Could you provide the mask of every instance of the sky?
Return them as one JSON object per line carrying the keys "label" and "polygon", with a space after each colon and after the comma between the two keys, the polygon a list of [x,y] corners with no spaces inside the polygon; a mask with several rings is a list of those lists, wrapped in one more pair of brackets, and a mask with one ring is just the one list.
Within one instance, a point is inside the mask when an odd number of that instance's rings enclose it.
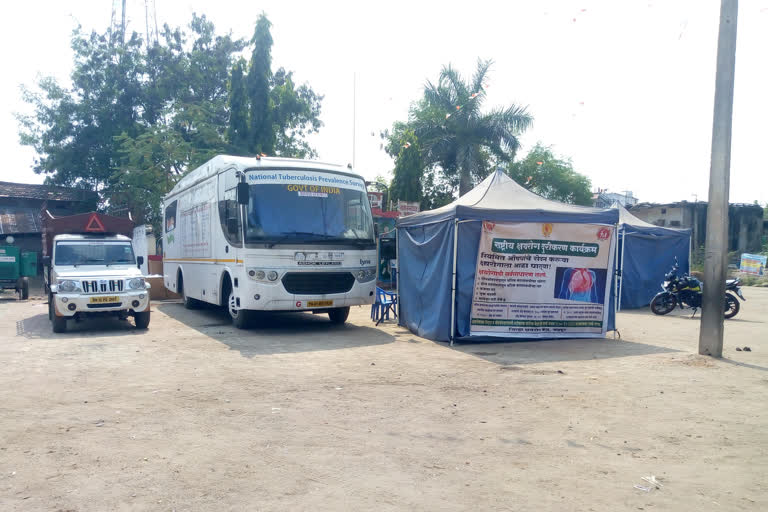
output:
{"label": "sky", "polygon": [[[207,15],[219,31],[250,38],[258,15],[264,11],[273,25],[273,66],[293,70],[298,82],[307,82],[324,97],[321,118],[325,126],[310,141],[323,161],[345,164],[354,161],[356,171],[368,179],[391,175],[392,161],[381,148],[380,131],[407,118],[410,103],[420,98],[426,80],[436,80],[442,66],[450,63],[467,77],[473,72],[478,58],[493,59],[485,107],[526,105],[535,118],[534,127],[521,136],[523,154],[538,141],[551,146],[556,154],[572,159],[575,170],[590,177],[593,187],[616,192],[630,191],[643,202],[706,201],[708,192],[717,41],[720,2],[716,0],[591,0],[472,2],[391,0],[387,2],[276,0],[259,1],[147,0],[151,11],[154,4],[158,24],[187,25],[193,12]],[[66,85],[73,57],[69,46],[71,31],[78,23],[86,30],[105,31],[112,15],[112,0],[27,0],[4,5],[0,89],[0,148],[6,156],[0,180],[39,183],[45,178],[33,172],[34,151],[19,144],[15,112],[25,112],[19,85],[32,85],[39,76],[53,76]],[[765,157],[768,111],[768,0],[742,0],[739,7],[730,191],[730,202],[768,202],[768,166]],[[145,31],[145,0],[127,0],[128,30]]]}

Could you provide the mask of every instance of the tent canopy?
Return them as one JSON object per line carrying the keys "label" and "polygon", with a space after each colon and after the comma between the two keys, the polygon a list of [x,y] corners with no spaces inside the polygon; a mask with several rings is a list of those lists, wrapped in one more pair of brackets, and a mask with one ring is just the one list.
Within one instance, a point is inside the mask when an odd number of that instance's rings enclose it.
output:
{"label": "tent canopy", "polygon": [[660,227],[646,222],[634,216],[619,203],[614,203],[612,207],[618,209],[620,218],[619,263],[621,274],[619,308],[639,308],[648,305],[655,294],[660,291],[660,282],[677,257],[681,269],[688,269],[690,261],[690,242],[691,230]]}
{"label": "tent canopy", "polygon": [[[615,209],[602,209],[564,204],[543,198],[525,189],[501,171],[496,171],[468,193],[444,207],[400,218],[397,223],[399,272],[398,286],[400,299],[400,323],[416,334],[433,340],[448,341],[453,333],[452,318],[456,337],[460,338],[470,336],[470,317],[478,249],[481,233],[481,222],[466,221],[584,223],[615,225],[619,222],[619,212]],[[610,307],[608,329],[612,329],[615,321],[613,307]],[[455,303],[452,296],[453,273],[454,263],[456,272]],[[456,258],[454,262],[454,240],[456,236]]]}
{"label": "tent canopy", "polygon": [[397,227],[423,225],[458,218],[462,220],[495,220],[507,222],[560,222],[617,224],[620,217],[615,209],[602,209],[566,204],[546,199],[531,192],[518,184],[502,171],[498,169],[470,191],[453,202],[440,208],[415,214],[398,219]]}

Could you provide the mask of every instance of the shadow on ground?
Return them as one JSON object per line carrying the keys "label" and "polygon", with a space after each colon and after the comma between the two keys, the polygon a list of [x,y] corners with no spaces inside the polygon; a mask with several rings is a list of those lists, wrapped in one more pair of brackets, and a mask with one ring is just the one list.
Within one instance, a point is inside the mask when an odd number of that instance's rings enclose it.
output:
{"label": "shadow on ground", "polygon": [[479,357],[503,366],[548,362],[582,361],[586,360],[618,358],[676,352],[680,351],[665,347],[623,340],[602,339],[562,339],[500,342],[468,342],[456,344],[452,349],[471,355]]}
{"label": "shadow on ground", "polygon": [[47,305],[43,312],[16,322],[16,335],[29,339],[52,340],[60,340],[68,338],[79,338],[85,336],[95,336],[104,337],[134,335],[143,335],[148,331],[136,329],[132,320],[121,320],[116,317],[100,317],[84,319],[80,321],[68,320],[66,332],[62,333],[53,333],[51,324],[47,312]]}
{"label": "shadow on ground", "polygon": [[233,327],[228,314],[223,309],[204,306],[195,310],[186,310],[180,302],[164,302],[155,304],[152,308],[161,311],[171,318],[239,352],[245,357],[273,354],[307,352],[342,349],[386,344],[395,341],[393,336],[379,329],[351,324],[346,324],[341,326],[330,323],[327,314],[313,315],[309,313],[270,313],[262,312],[258,314],[251,328],[243,330]]}

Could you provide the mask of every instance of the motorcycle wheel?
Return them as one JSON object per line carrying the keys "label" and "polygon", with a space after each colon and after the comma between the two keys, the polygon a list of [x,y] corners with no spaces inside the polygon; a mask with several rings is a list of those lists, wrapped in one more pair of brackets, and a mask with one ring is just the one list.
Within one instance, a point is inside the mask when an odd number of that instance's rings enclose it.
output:
{"label": "motorcycle wheel", "polygon": [[652,312],[657,315],[665,315],[669,313],[676,308],[676,302],[674,297],[668,293],[661,293],[656,295],[651,302],[650,307]]}
{"label": "motorcycle wheel", "polygon": [[740,309],[740,304],[738,300],[735,296],[730,293],[725,293],[725,309],[724,316],[727,320],[737,315]]}

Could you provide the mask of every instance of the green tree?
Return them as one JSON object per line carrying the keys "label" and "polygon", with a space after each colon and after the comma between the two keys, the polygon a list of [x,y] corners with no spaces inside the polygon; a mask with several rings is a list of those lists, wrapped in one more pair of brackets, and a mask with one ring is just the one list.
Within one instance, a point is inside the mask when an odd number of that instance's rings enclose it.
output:
{"label": "green tree", "polygon": [[[31,113],[18,116],[21,142],[34,148],[37,154],[34,172],[47,175],[46,182],[98,191],[101,197],[101,207],[113,211],[131,210],[135,217],[153,222],[159,218],[160,199],[182,175],[216,154],[224,153],[253,154],[249,146],[256,141],[260,144],[257,152],[270,152],[265,143],[284,156],[302,156],[315,154],[304,138],[320,128],[319,114],[322,99],[307,84],[295,85],[291,73],[280,69],[274,78],[269,70],[271,43],[268,20],[260,17],[254,39],[255,67],[249,68],[239,55],[247,46],[246,41],[217,33],[213,24],[203,15],[194,14],[187,29],[163,27],[159,41],[147,46],[136,32],[127,38],[111,32],[85,34],[78,28],[72,33],[71,44],[75,55],[70,87],[62,86],[51,78],[43,78],[33,87],[23,88],[23,98],[31,107]],[[253,101],[249,93],[249,77],[253,83],[266,83],[269,110],[261,115],[266,122],[257,125],[272,135],[254,134],[250,126]],[[250,72],[254,69],[261,73],[261,79]]]}
{"label": "green tree", "polygon": [[406,129],[399,138],[400,147],[395,162],[394,175],[390,189],[392,200],[396,200],[421,202],[423,196],[421,178],[423,174],[423,168],[418,141],[412,129]]}
{"label": "green tree", "polygon": [[571,160],[559,158],[553,153],[550,147],[537,143],[524,158],[509,165],[507,171],[510,177],[529,190],[546,198],[566,203],[588,206],[592,205],[591,182],[587,177],[573,170]]}
{"label": "green tree", "polygon": [[421,145],[423,162],[428,166],[436,165],[440,167],[447,182],[451,182],[453,177],[458,177],[459,194],[463,195],[471,189],[475,182],[483,178],[500,162],[511,162],[519,146],[518,136],[532,124],[533,119],[524,106],[513,105],[483,113],[482,107],[486,97],[485,84],[492,60],[478,60],[477,68],[471,80],[465,81],[460,74],[449,65],[443,68],[436,84],[427,81],[422,99],[412,107],[409,116],[409,123]]}
{"label": "green tree", "polygon": [[230,78],[230,83],[228,103],[230,112],[230,116],[228,130],[228,138],[232,146],[237,149],[233,152],[238,152],[239,149],[245,149],[248,144],[248,102],[244,76],[244,71],[247,65],[244,59],[239,59],[233,66]]}
{"label": "green tree", "polygon": [[247,93],[249,104],[249,141],[248,148],[251,153],[260,153],[273,154],[275,134],[272,128],[270,97],[270,81],[272,77],[271,66],[271,49],[273,42],[270,31],[271,24],[264,14],[260,14],[251,42],[253,48],[246,83]]}

